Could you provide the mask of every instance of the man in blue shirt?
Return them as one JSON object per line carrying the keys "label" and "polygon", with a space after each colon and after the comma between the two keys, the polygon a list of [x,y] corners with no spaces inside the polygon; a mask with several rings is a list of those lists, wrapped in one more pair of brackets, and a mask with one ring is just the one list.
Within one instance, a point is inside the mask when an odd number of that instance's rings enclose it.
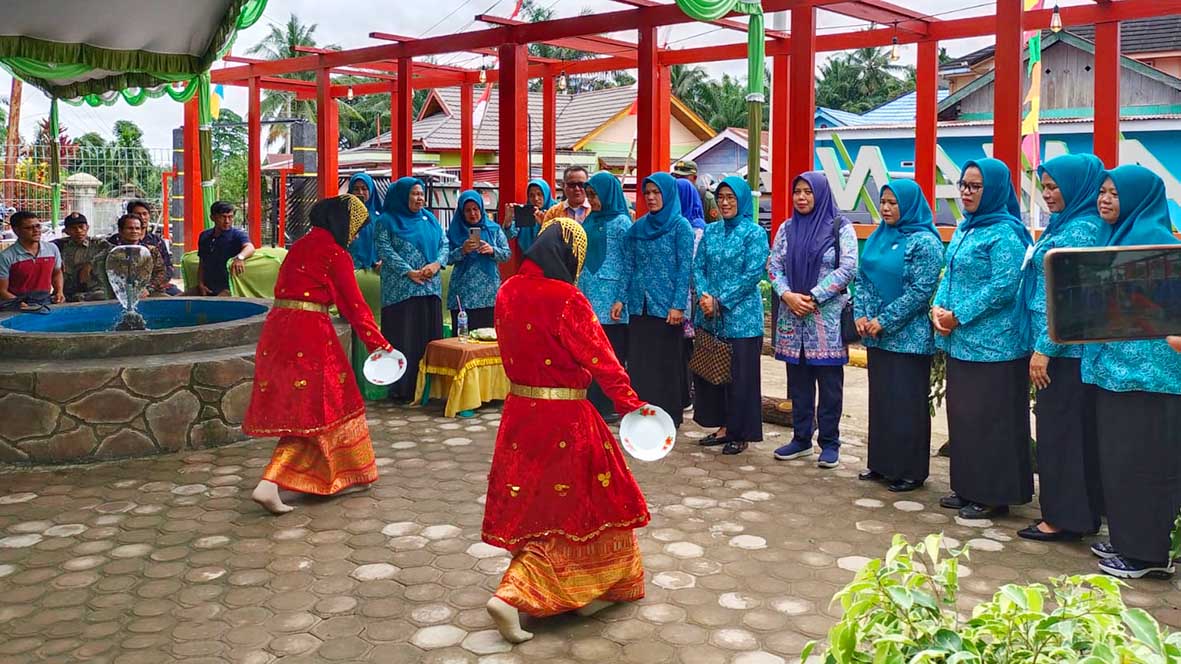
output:
{"label": "man in blue shirt", "polygon": [[[226,296],[230,294],[229,272],[231,269],[236,276],[245,272],[245,261],[256,251],[244,230],[233,227],[234,215],[234,207],[227,202],[217,201],[211,207],[211,215],[214,227],[201,232],[198,241],[198,294],[208,296]],[[232,259],[232,263],[227,270],[227,264]]]}

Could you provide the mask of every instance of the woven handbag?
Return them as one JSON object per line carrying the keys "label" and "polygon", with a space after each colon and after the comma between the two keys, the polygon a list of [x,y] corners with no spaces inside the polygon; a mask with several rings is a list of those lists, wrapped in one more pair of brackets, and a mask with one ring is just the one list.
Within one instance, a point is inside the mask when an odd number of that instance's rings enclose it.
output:
{"label": "woven handbag", "polygon": [[717,386],[729,384],[732,380],[732,365],[733,349],[731,344],[722,340],[703,325],[695,330],[692,355],[689,361],[689,367],[692,372],[711,384]]}

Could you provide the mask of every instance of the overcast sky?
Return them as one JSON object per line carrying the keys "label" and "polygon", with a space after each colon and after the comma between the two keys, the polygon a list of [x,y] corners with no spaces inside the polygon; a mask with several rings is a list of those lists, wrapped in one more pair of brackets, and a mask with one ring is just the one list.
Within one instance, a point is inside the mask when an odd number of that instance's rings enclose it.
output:
{"label": "overcast sky", "polygon": [[[416,0],[353,0],[345,12],[338,9],[342,5],[321,0],[270,0],[265,15],[255,26],[239,35],[235,52],[241,54],[264,38],[272,25],[283,25],[292,13],[304,22],[318,24],[315,36],[319,44],[337,44],[347,49],[379,43],[368,38],[368,33],[378,31],[419,36],[446,34],[480,27],[472,19],[479,12],[508,16],[515,0],[430,0],[431,12],[422,11],[423,4]],[[135,108],[121,102],[113,106],[100,108],[61,106],[61,121],[72,137],[96,130],[109,138],[114,121],[129,118],[144,129],[147,148],[171,148],[171,130],[182,122],[182,106],[164,97]],[[745,41],[742,33],[703,24],[688,24],[662,30],[660,39],[674,49]],[[896,0],[900,4],[945,19],[992,13],[994,3],[978,0]],[[28,139],[38,123],[48,115],[49,101],[40,91],[25,85],[21,118],[21,133]],[[577,15],[585,7],[597,12],[625,8],[612,0],[556,0],[550,3],[558,17]],[[822,11],[818,14],[822,34],[865,27],[863,22]],[[991,39],[958,40],[944,44],[952,55],[959,55],[991,43]],[[225,106],[245,116],[246,96],[243,88],[228,88]],[[726,72],[744,76],[745,63],[737,61],[706,66],[714,76]],[[467,53],[441,57],[440,61],[477,66],[480,58]],[[10,77],[0,69],[0,95],[7,96],[10,89]],[[914,46],[902,47],[903,64],[914,62]],[[629,41],[635,41],[634,31],[611,35]],[[1084,4],[1090,0],[1062,0],[1061,5]],[[774,17],[767,17],[768,28],[774,26]]]}

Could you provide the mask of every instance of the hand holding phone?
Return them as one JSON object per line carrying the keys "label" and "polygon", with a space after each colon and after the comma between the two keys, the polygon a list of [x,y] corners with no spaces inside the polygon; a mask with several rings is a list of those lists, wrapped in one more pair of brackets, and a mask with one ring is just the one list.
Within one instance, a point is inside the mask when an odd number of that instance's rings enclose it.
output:
{"label": "hand holding phone", "polygon": [[519,229],[536,225],[537,221],[536,214],[537,208],[531,204],[525,204],[523,205],[518,205],[513,208],[513,220]]}

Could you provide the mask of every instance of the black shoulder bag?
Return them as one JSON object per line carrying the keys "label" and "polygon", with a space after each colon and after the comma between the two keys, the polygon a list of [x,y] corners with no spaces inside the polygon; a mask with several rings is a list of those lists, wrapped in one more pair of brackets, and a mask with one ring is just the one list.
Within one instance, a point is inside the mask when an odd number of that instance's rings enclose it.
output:
{"label": "black shoulder bag", "polygon": [[[856,328],[852,298],[849,298],[842,309],[840,319],[840,335],[843,345],[847,346],[851,344],[860,342],[861,338]],[[839,269],[841,254],[840,237],[841,221],[838,217],[833,224],[834,254],[834,269]],[[847,294],[849,289],[845,288],[840,294]]]}

